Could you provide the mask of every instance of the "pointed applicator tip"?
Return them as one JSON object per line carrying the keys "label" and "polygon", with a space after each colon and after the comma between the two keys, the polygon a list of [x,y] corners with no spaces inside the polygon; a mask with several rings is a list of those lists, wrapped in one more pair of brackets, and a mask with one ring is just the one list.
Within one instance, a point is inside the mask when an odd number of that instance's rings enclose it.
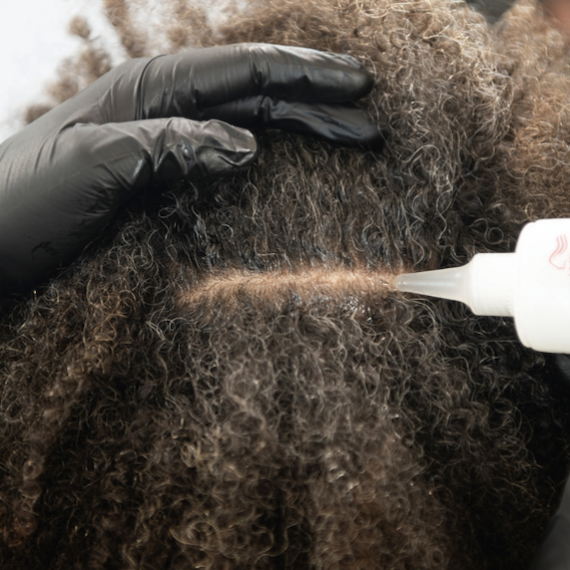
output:
{"label": "pointed applicator tip", "polygon": [[404,274],[406,273],[395,276],[392,281],[393,288],[394,287],[397,291],[404,292],[408,292],[406,288],[407,281],[406,277],[411,274]]}
{"label": "pointed applicator tip", "polygon": [[412,274],[409,274],[404,273],[398,275],[394,278],[392,282],[395,289],[399,291],[406,292],[407,292],[406,285],[408,282],[407,277]]}
{"label": "pointed applicator tip", "polygon": [[414,273],[404,273],[397,276],[394,280],[394,286],[396,290],[403,292],[421,294],[441,298],[466,302],[467,299],[466,282],[467,275],[466,266],[461,267]]}

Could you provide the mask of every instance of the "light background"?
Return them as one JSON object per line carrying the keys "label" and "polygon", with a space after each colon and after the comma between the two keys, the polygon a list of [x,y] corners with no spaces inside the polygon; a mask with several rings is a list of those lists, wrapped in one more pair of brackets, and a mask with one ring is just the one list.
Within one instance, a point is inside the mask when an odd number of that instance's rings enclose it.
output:
{"label": "light background", "polygon": [[82,15],[88,19],[94,35],[105,39],[105,45],[115,47],[111,50],[114,64],[118,63],[123,56],[112,27],[106,22],[101,11],[101,0],[0,0],[0,143],[22,127],[21,116],[27,104],[40,102],[45,96],[45,85],[56,78],[57,67],[65,57],[73,56],[81,46],[80,40],[69,35],[67,28],[70,20],[77,15]]}
{"label": "light background", "polygon": [[[46,102],[46,86],[57,78],[57,68],[66,57],[71,57],[81,49],[82,43],[80,39],[69,34],[68,27],[71,20],[78,15],[85,17],[91,28],[93,39],[99,39],[112,58],[112,64],[116,65],[127,57],[114,30],[103,15],[102,0],[0,0],[0,143],[23,127],[22,116],[28,104]],[[143,27],[155,25],[153,34],[149,39],[149,49],[152,54],[162,53],[165,38],[155,33],[161,21],[160,12],[168,8],[167,0],[144,0],[143,20],[134,20]],[[214,26],[229,21],[225,11],[227,0],[200,0],[199,5],[207,6],[209,23]],[[244,5],[248,0],[232,0],[231,4]]]}

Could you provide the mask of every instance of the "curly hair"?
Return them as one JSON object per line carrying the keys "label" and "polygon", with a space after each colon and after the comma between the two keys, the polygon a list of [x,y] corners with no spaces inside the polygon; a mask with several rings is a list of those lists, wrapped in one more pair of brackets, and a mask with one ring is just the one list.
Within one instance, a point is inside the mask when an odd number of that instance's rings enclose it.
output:
{"label": "curly hair", "polygon": [[[363,103],[390,135],[385,151],[377,153],[338,148],[323,142],[277,132],[258,133],[261,151],[254,166],[230,179],[172,188],[135,200],[75,264],[25,299],[15,302],[0,324],[0,562],[3,569],[243,569],[247,568],[346,569],[526,568],[555,507],[570,454],[570,391],[557,379],[550,357],[521,347],[510,319],[478,317],[458,303],[399,294],[391,288],[391,277],[404,269],[418,270],[463,264],[476,252],[511,252],[522,224],[537,218],[570,216],[569,86],[565,42],[530,1],[518,4],[493,28],[462,3],[445,0],[251,0],[244,12],[234,5],[231,26],[183,31],[170,13],[161,30],[179,50],[192,41],[207,45],[251,41],[297,45],[353,54],[376,73],[376,88]],[[125,1],[106,1],[133,54],[144,52],[146,44]],[[197,8],[178,0],[177,13]]]}

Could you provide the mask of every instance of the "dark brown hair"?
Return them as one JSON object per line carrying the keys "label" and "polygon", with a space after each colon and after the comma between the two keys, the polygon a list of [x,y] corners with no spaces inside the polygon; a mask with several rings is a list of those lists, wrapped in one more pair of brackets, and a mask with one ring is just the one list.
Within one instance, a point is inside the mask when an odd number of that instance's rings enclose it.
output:
{"label": "dark brown hair", "polygon": [[[397,294],[389,283],[394,272],[460,265],[477,252],[512,250],[522,224],[538,218],[570,215],[568,87],[563,40],[532,3],[520,3],[496,29],[465,5],[438,0],[273,0],[251,2],[230,27],[182,32],[177,22],[168,37],[178,49],[198,39],[203,45],[244,41],[274,42],[349,53],[362,60],[377,75],[376,87],[363,103],[390,135],[383,153],[336,148],[322,142],[276,132],[258,133],[261,153],[255,165],[235,177],[201,185],[172,188],[135,200],[73,266],[13,307],[0,327],[0,561],[3,569],[157,568],[500,569],[527,567],[556,504],[569,453],[568,391],[554,374],[550,357],[522,348],[509,319],[476,317],[460,304]],[[140,38],[123,2],[106,2],[122,9],[114,14],[125,38]],[[179,14],[191,7],[178,1]]]}

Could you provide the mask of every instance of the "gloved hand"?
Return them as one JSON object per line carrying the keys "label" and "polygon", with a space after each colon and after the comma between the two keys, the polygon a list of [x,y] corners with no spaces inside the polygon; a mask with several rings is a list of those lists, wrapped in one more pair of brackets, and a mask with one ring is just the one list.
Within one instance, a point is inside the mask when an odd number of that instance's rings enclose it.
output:
{"label": "gloved hand", "polygon": [[240,44],[231,46],[193,50],[174,55],[128,61],[113,70],[0,145],[0,294],[26,291],[50,271],[70,261],[88,243],[99,234],[120,207],[143,188],[196,177],[230,174],[253,161],[257,151],[254,136],[243,128],[273,127],[318,136],[340,144],[379,145],[382,136],[366,113],[351,102],[369,93],[374,79],[353,58],[304,49],[258,44]]}
{"label": "gloved hand", "polygon": [[486,17],[489,22],[492,23],[496,22],[503,14],[505,12],[511,8],[515,1],[516,0],[466,0],[467,3],[473,6]]}

